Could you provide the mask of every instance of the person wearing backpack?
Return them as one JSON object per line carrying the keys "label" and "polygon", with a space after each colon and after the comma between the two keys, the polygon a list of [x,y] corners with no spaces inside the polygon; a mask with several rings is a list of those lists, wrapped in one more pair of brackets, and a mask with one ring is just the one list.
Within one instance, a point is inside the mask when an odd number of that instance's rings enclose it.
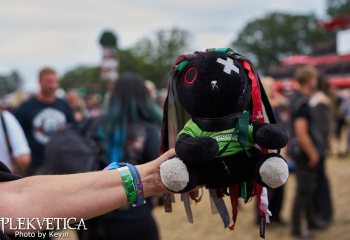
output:
{"label": "person wearing backpack", "polygon": [[97,134],[98,125],[101,123],[101,117],[91,118],[82,123],[77,123],[66,126],[66,128],[52,136],[50,140],[45,147],[45,160],[42,166],[38,170],[38,174],[67,174],[78,173],[101,170],[108,164],[104,155],[104,150],[102,145],[99,141]]}

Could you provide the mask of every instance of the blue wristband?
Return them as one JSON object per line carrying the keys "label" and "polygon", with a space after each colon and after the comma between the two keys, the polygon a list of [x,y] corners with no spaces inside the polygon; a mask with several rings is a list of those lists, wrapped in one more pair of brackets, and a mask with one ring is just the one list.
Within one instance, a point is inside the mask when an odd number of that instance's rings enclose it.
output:
{"label": "blue wristband", "polygon": [[104,170],[110,170],[117,169],[121,167],[119,164],[120,163],[114,162],[110,163],[109,165],[102,170],[106,171]]}

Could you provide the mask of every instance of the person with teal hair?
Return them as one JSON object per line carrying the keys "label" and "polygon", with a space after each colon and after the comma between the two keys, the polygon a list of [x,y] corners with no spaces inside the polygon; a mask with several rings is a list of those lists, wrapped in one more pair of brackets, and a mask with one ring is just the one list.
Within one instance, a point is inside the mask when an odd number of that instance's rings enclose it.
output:
{"label": "person with teal hair", "polygon": [[[159,127],[161,123],[162,117],[161,109],[151,97],[149,92],[142,77],[134,73],[126,73],[121,75],[115,84],[107,110],[101,122],[99,133],[105,147],[108,161],[117,165],[122,162],[126,162],[134,165],[143,164],[153,160],[159,156],[160,142],[160,134]],[[136,207],[126,206],[104,216],[102,226],[103,226],[106,239],[144,239],[155,240],[159,239],[157,227],[151,213],[152,208],[150,199],[146,199],[146,204]]]}
{"label": "person with teal hair", "polygon": [[[141,76],[133,73],[126,73],[121,75],[120,79],[116,83],[112,92],[111,98],[100,130],[100,134],[105,141],[108,159],[111,162],[118,162],[123,161],[127,154],[127,151],[124,147],[127,142],[130,129],[137,125],[143,125],[147,123],[150,125],[160,125],[162,120],[162,114],[160,109],[151,97],[149,92],[145,85],[145,82]],[[159,144],[157,144],[157,149],[159,148]]]}

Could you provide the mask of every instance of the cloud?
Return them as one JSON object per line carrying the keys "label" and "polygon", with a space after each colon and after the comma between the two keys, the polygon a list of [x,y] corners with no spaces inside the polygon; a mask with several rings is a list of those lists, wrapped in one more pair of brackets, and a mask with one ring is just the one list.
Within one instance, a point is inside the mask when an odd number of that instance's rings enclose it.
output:
{"label": "cloud", "polygon": [[262,16],[271,11],[281,11],[323,14],[324,10],[324,0],[304,0],[284,1],[276,0],[262,1],[256,0],[234,1],[230,0],[200,1],[179,0],[175,1],[147,0],[134,0],[126,1],[106,0],[102,1],[92,0],[68,0],[52,1],[42,0],[20,1],[0,0],[0,31],[1,35],[0,54],[0,72],[17,68],[28,81],[27,87],[33,88],[36,79],[36,71],[44,65],[51,65],[57,68],[61,73],[79,64],[98,64],[100,60],[100,50],[98,44],[98,37],[104,29],[111,29],[117,33],[122,47],[129,47],[143,37],[148,36],[160,29],[166,29],[176,25],[192,33],[193,39],[191,49],[204,49],[208,47],[226,47],[250,19]]}

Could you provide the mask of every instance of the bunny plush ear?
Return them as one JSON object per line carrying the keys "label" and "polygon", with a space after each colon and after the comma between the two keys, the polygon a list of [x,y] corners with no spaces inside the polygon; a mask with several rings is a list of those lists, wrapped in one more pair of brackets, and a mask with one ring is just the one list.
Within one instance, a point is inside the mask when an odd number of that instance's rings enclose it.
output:
{"label": "bunny plush ear", "polygon": [[177,78],[179,74],[190,61],[190,59],[196,57],[196,54],[180,55],[173,63],[170,75],[168,82],[168,92],[167,97],[164,104],[163,113],[163,117],[161,135],[161,151],[162,153],[175,146],[176,139],[178,134],[190,118],[189,114],[187,112],[183,107],[180,102],[177,95],[176,88],[176,84]]}
{"label": "bunny plush ear", "polygon": [[[183,107],[178,99],[176,91],[176,83],[178,75],[189,62],[188,58],[189,59],[195,57],[193,53],[192,55],[183,55],[179,57],[175,60],[171,70],[170,76],[168,82],[168,93],[164,104],[163,113],[163,118],[161,130],[161,145],[160,152],[163,153],[169,149],[175,147],[177,136],[179,132],[184,126],[190,117],[189,115]],[[174,200],[173,194],[164,194],[163,197],[164,203],[164,207],[166,212],[172,212],[172,203]],[[181,194],[182,198],[189,201],[184,201],[185,205],[186,213],[190,222],[192,218],[192,214],[190,208],[189,202],[190,202],[188,194]]]}
{"label": "bunny plush ear", "polygon": [[229,54],[233,54],[236,59],[240,62],[247,73],[248,77],[251,82],[252,91],[251,104],[250,103],[251,109],[250,109],[252,120],[270,123],[276,123],[276,119],[270,103],[266,93],[259,76],[257,72],[251,62],[247,59],[241,55],[237,53],[227,53]]}

